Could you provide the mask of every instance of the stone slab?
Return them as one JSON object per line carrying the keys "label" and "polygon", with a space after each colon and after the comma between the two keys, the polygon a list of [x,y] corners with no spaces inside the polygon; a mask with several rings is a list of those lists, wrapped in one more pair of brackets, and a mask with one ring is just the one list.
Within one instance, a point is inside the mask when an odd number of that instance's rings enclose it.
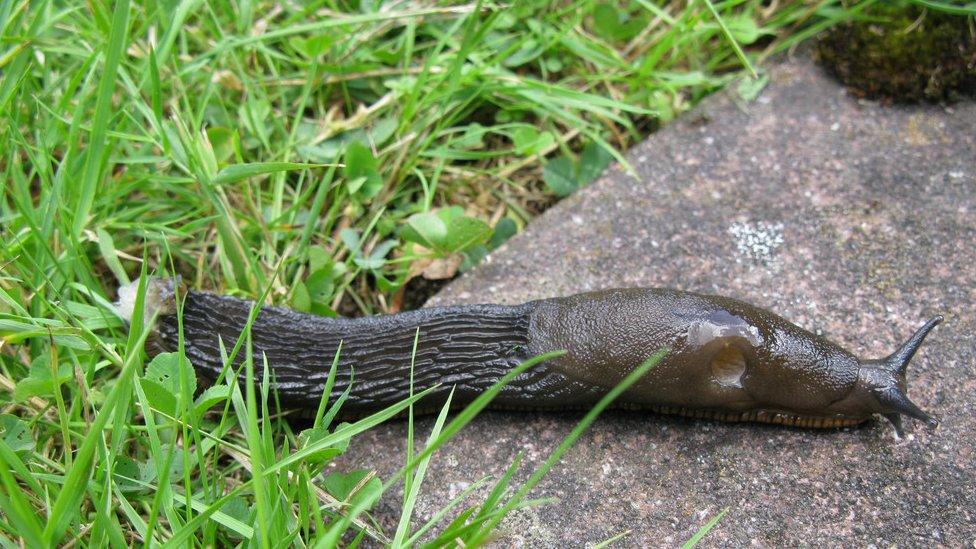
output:
{"label": "stone slab", "polygon": [[[635,176],[614,165],[600,180],[553,207],[499,251],[433,299],[432,305],[486,302],[511,303],[610,287],[667,286],[737,297],[768,308],[809,329],[824,333],[862,356],[885,356],[927,318],[939,312],[947,316],[911,365],[910,392],[914,401],[943,419],[935,432],[911,423],[906,438],[897,441],[890,427],[880,422],[857,428],[822,432],[751,424],[729,424],[636,413],[606,413],[531,495],[556,499],[552,504],[519,513],[507,522],[502,546],[560,547],[589,545],[629,530],[618,546],[676,547],[722,509],[729,509],[703,546],[974,546],[976,542],[976,368],[976,105],[893,107],[855,100],[803,56],[771,68],[771,81],[757,101],[746,103],[730,94],[715,95],[628,154]],[[476,478],[499,476],[520,451],[526,454],[520,480],[547,457],[582,415],[489,412],[477,419],[433,460],[417,515],[423,520]],[[383,477],[402,465],[407,424],[396,420],[358,438],[339,464],[369,464]],[[398,514],[400,501],[392,496],[375,513],[388,526]],[[428,417],[417,424],[424,437],[433,422]]]}

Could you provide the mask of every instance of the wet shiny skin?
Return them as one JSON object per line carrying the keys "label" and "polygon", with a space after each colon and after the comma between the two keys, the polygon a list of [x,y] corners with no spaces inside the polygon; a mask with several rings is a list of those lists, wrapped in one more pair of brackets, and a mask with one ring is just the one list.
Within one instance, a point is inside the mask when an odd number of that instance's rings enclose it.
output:
{"label": "wet shiny skin", "polygon": [[668,355],[621,398],[624,405],[653,407],[668,412],[730,420],[762,421],[826,428],[865,421],[875,414],[905,413],[933,424],[933,420],[912,404],[905,393],[905,367],[926,334],[941,318],[933,319],[908,342],[898,357],[864,362],[837,345],[763,309],[730,298],[657,288],[635,288],[602,291],[540,301],[532,312],[529,331],[531,353],[567,348],[568,354],[550,362],[550,366],[572,379],[606,388],[612,387],[658,348],[670,348]]}
{"label": "wet shiny skin", "polygon": [[[402,314],[353,319],[329,319],[271,307],[263,309],[251,329],[255,356],[266,356],[272,369],[273,388],[286,408],[315,409],[340,340],[343,344],[332,400],[349,388],[344,411],[351,414],[375,411],[409,396],[410,364],[414,362],[415,391],[437,387],[422,407],[436,409],[453,386],[455,406],[466,404],[522,360],[548,351],[565,350],[567,354],[538,365],[513,380],[492,403],[499,408],[548,410],[586,407],[593,404],[659,348],[669,348],[667,356],[617,401],[619,406],[734,421],[760,421],[810,427],[830,427],[861,422],[880,412],[897,424],[900,413],[935,424],[934,420],[907,399],[904,368],[938,317],[919,330],[899,351],[882,360],[861,360],[840,347],[772,313],[734,299],[659,288],[632,288],[601,291],[536,301],[517,306],[477,305],[425,309]],[[243,300],[190,291],[182,307],[186,353],[202,377],[212,379],[221,372],[220,339],[230,346],[243,327],[252,304]],[[174,314],[162,314],[157,331],[162,348],[174,349],[178,340],[178,324]],[[420,337],[417,357],[411,357],[412,341],[419,328]],[[160,296],[172,296],[172,291],[157,291]]]}
{"label": "wet shiny skin", "polygon": [[[704,409],[734,412],[765,410],[804,416],[830,417],[843,415],[862,420],[871,417],[872,409],[835,411],[829,406],[851,393],[858,378],[858,359],[833,343],[804,330],[771,313],[736,300],[663,289],[620,289],[547,300],[533,311],[530,326],[530,349],[535,353],[566,347],[568,354],[551,362],[553,366],[571,378],[610,388],[657,349],[667,347],[671,352],[644,378],[622,397],[625,403],[661,406],[676,409]],[[731,379],[737,365],[742,370]]]}

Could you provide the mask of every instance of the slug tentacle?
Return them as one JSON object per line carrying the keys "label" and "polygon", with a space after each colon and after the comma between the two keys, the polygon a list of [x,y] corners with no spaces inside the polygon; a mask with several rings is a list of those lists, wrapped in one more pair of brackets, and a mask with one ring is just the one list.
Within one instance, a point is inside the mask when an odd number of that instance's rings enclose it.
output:
{"label": "slug tentacle", "polygon": [[876,411],[888,419],[900,436],[902,432],[900,415],[906,415],[926,423],[931,428],[937,427],[939,423],[937,419],[924,411],[909,399],[907,392],[906,372],[909,363],[924,340],[934,327],[943,321],[943,317],[939,315],[929,320],[921,327],[895,352],[883,359],[863,361],[861,378],[878,404]]}
{"label": "slug tentacle", "polygon": [[893,368],[897,372],[903,376],[907,368],[908,364],[927,336],[934,328],[944,320],[943,315],[937,315],[929,320],[921,327],[895,352],[882,360]]}

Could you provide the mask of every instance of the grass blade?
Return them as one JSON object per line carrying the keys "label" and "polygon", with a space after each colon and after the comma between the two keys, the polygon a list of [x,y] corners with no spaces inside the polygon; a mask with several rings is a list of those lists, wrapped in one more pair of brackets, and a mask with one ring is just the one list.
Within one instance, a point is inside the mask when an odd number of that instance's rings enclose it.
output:
{"label": "grass blade", "polygon": [[721,512],[711,519],[696,532],[686,543],[682,545],[682,549],[692,549],[714,528],[727,512],[729,508],[725,508]]}
{"label": "grass blade", "polygon": [[280,172],[319,167],[322,165],[288,162],[254,162],[256,163],[236,164],[222,168],[211,181],[214,185],[227,185],[239,182],[252,177]]}
{"label": "grass blade", "polygon": [[741,47],[726,24],[724,20],[715,8],[711,0],[701,0],[715,19],[721,30],[725,38],[729,43],[736,55],[749,72],[752,78],[756,79],[759,75]]}
{"label": "grass blade", "polygon": [[500,510],[495,517],[486,522],[479,534],[474,537],[473,543],[479,544],[485,541],[491,533],[510,511],[524,499],[527,494],[561,458],[600,414],[608,406],[625,391],[654,367],[667,353],[668,349],[663,349],[656,352],[641,365],[629,374],[616,386],[603,397],[584,417],[543,464],[538,468],[516,493]]}
{"label": "grass blade", "polygon": [[118,70],[127,42],[129,7],[129,0],[116,0],[113,15],[108,42],[105,51],[105,64],[99,81],[96,104],[89,139],[89,145],[85,154],[85,163],[78,196],[74,205],[73,218],[73,233],[76,239],[80,236],[87,223],[101,177],[102,162],[106,144],[108,123],[113,111],[112,98],[114,92]]}
{"label": "grass blade", "polygon": [[5,458],[5,454],[14,454],[1,438],[0,441],[0,478],[7,503],[4,507],[4,511],[14,524],[18,533],[24,540],[28,546],[37,547],[43,546],[43,531],[34,511],[23,496],[22,491],[11,472],[11,468]]}
{"label": "grass blade", "polygon": [[116,406],[123,397],[123,393],[131,391],[132,380],[142,365],[142,350],[149,333],[144,327],[143,321],[146,286],[146,263],[143,261],[143,269],[135,302],[125,361],[119,374],[117,382],[107,396],[90,427],[65,478],[63,486],[54,502],[43,533],[44,546],[55,545],[63,536],[75,515],[76,508],[85,495],[95,451],[102,439],[103,430],[116,411]]}

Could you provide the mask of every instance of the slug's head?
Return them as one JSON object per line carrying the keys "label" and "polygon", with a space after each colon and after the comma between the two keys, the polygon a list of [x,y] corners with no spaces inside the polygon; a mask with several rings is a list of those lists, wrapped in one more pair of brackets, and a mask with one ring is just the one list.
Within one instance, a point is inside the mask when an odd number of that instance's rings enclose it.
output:
{"label": "slug's head", "polygon": [[901,415],[906,415],[934,427],[939,423],[912,402],[907,395],[906,372],[908,364],[930,331],[943,320],[940,315],[932,319],[919,329],[895,352],[886,358],[870,360],[859,359],[839,346],[769,313],[742,308],[731,313],[712,313],[708,322],[695,324],[688,340],[694,344],[702,326],[710,327],[707,337],[698,339],[705,345],[697,348],[710,360],[710,390],[730,403],[740,402],[750,412],[747,418],[801,426],[830,427],[861,423],[876,414],[886,417],[901,434]]}
{"label": "slug's head", "polygon": [[943,316],[936,316],[922,326],[896,351],[886,358],[860,361],[857,381],[851,393],[845,398],[831,405],[832,410],[842,414],[877,413],[887,418],[901,435],[901,416],[905,415],[923,422],[933,428],[939,424],[938,420],[922,410],[908,398],[907,392],[906,373],[908,364],[930,331],[943,320]]}

